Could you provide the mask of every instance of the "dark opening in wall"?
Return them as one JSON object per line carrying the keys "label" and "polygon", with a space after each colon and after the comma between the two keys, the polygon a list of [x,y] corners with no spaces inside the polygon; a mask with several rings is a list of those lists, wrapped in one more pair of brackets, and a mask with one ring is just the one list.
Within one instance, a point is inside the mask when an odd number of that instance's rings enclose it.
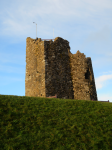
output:
{"label": "dark opening in wall", "polygon": [[88,68],[86,73],[85,74],[85,79],[89,79],[90,75],[89,68]]}
{"label": "dark opening in wall", "polygon": [[41,95],[42,97],[42,94]]}

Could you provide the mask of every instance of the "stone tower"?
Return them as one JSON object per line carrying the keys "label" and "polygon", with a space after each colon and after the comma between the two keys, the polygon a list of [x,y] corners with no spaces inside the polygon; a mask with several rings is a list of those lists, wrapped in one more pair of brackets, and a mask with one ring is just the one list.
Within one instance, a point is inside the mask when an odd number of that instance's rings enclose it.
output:
{"label": "stone tower", "polygon": [[53,40],[47,41],[42,41],[41,38],[37,39],[31,39],[29,36],[26,40],[26,68],[25,89],[25,96],[40,97],[46,97],[53,96],[57,93],[57,98],[73,99],[82,100],[97,100],[97,96],[95,84],[93,71],[92,67],[91,58],[85,58],[84,54],[79,52],[78,50],[76,54],[71,54],[70,49],[69,42],[59,37],[55,38],[54,42]]}

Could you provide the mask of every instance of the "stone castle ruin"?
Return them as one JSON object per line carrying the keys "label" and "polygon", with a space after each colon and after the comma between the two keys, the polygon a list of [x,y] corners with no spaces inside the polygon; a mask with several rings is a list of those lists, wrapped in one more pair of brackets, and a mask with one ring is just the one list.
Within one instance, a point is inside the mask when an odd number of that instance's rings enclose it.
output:
{"label": "stone castle ruin", "polygon": [[29,37],[26,40],[26,68],[25,89],[25,96],[36,97],[46,97],[53,96],[57,93],[57,98],[67,99],[86,100],[93,100],[98,101],[97,96],[93,71],[92,66],[91,58],[89,57],[86,58],[85,55],[78,50],[76,54],[72,54],[70,51],[69,41],[65,40],[60,37],[55,38],[54,41],[50,40],[51,41],[42,40],[41,38],[33,39]]}

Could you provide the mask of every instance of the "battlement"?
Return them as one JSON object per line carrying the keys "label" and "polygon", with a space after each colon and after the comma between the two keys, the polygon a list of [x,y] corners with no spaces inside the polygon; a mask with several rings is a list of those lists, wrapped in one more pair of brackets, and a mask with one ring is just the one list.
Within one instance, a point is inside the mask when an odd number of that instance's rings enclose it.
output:
{"label": "battlement", "polygon": [[56,37],[53,42],[51,38],[48,42],[44,39],[39,38],[35,39],[28,37],[26,40],[26,68],[25,89],[25,95],[27,96],[42,97],[46,97],[53,96],[57,93],[57,98],[75,99],[92,100],[97,100],[97,96],[92,65],[91,58],[86,56],[78,50],[76,54],[71,54],[70,49],[69,42],[60,37]]}

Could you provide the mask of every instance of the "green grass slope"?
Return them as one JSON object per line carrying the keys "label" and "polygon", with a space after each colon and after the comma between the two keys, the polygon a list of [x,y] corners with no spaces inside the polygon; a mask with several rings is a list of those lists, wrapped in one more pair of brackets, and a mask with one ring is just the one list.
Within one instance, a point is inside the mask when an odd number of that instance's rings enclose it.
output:
{"label": "green grass slope", "polygon": [[112,150],[112,103],[105,103],[97,101],[76,100],[53,98],[28,97],[24,96],[16,96],[0,95],[0,149],[3,150]]}

